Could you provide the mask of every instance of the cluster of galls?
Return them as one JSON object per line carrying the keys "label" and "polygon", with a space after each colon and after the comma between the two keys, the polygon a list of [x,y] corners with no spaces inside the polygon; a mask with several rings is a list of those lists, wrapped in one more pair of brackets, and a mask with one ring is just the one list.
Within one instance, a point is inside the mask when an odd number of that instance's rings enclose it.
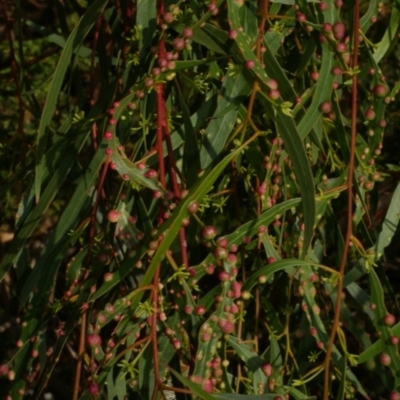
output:
{"label": "cluster of galls", "polygon": [[[305,14],[299,11],[296,12],[296,17],[299,23],[305,23],[307,22],[307,18]],[[323,12],[327,10],[328,6],[329,5],[325,2],[322,1],[318,3],[317,4],[321,12],[322,11]],[[336,0],[334,4],[335,7],[339,9],[343,6],[343,0]],[[306,26],[307,31],[311,32],[313,29],[313,27],[309,25]],[[300,6],[296,5],[295,4],[295,9],[298,10]]]}
{"label": "cluster of galls", "polygon": [[[272,140],[272,145],[277,147],[276,148],[274,153],[264,157],[264,166],[267,172],[267,174],[271,174],[271,178],[270,182],[265,181],[267,180],[262,181],[260,185],[256,188],[256,195],[259,196],[262,201],[265,202],[265,208],[269,209],[270,208],[277,203],[277,202],[282,196],[281,185],[283,181],[282,178],[282,170],[279,165],[279,161],[280,155],[282,151],[284,142],[281,138],[276,138]],[[295,176],[294,175],[290,177],[295,180]],[[288,160],[287,157],[284,161]],[[269,192],[267,196],[267,191]]]}
{"label": "cluster of galls", "polygon": [[10,367],[6,364],[1,364],[0,367],[0,377],[3,376],[7,377],[7,379],[11,381],[15,379],[15,372],[9,368]]}
{"label": "cluster of galls", "polygon": [[[273,101],[277,100],[281,97],[280,93],[278,89],[278,83],[273,79],[269,78],[266,82],[266,84],[269,90],[267,92],[267,97]],[[233,40],[234,40],[238,37],[239,33],[237,32],[242,32],[244,28],[240,27],[239,26],[238,30],[234,29],[230,29],[228,33],[228,37]],[[245,67],[250,70],[252,70],[255,66],[255,61],[252,59],[245,61]],[[265,53],[266,49],[267,50],[265,46],[261,46],[261,54]],[[261,64],[264,68],[264,64],[262,60],[261,59]]]}
{"label": "cluster of galls", "polygon": [[[206,376],[204,377],[197,375],[191,375],[189,378],[191,381],[201,386],[203,390],[207,393],[212,393],[217,384],[220,390],[225,390],[225,384],[222,380],[223,372],[222,366],[225,368],[229,366],[229,360],[222,360],[218,357],[213,357],[206,365],[207,367]],[[273,391],[275,387],[275,379],[271,378],[272,372],[272,368],[271,364],[265,364],[262,368],[264,374],[268,377],[270,377],[269,381],[272,384],[268,384],[270,391]],[[278,395],[274,397],[274,400],[280,400],[289,399],[289,395],[282,396]],[[263,384],[262,383],[258,384],[260,385],[258,394],[263,394],[264,392]]]}
{"label": "cluster of galls", "polygon": [[[233,243],[230,247],[227,238],[223,237],[219,237],[215,242],[214,240],[217,235],[217,231],[216,227],[212,226],[205,226],[201,232],[201,238],[208,249],[214,247],[213,253],[214,257],[218,260],[224,260],[232,265],[236,264],[237,258],[235,254],[238,250],[238,246]],[[211,274],[214,272],[212,264],[205,266],[207,274]],[[233,268],[234,271],[237,268]]]}
{"label": "cluster of galls", "polygon": [[[329,23],[324,23],[321,28],[320,41],[321,43],[325,43],[329,41],[337,53],[341,55],[346,65],[350,65],[350,55],[347,46],[350,37],[346,37],[346,31],[344,23],[339,21],[333,24]],[[387,97],[388,93],[388,88],[385,84],[379,83],[372,88],[373,95],[378,98],[385,98],[386,103],[390,102],[390,98]],[[330,102],[326,101],[320,105],[320,111],[325,114],[332,120],[335,116],[331,113],[332,107]],[[307,24],[307,19],[305,14],[298,11],[296,17],[299,22],[303,24]],[[375,114],[372,109],[368,109],[365,113],[366,120],[370,121],[375,118]],[[340,75],[342,72],[339,67],[335,67],[331,70],[333,75]],[[339,8],[343,6],[343,1],[339,0],[335,2],[335,6]],[[321,11],[325,11],[327,7],[324,6],[325,2],[320,2],[319,5]],[[311,79],[316,80],[318,79],[318,73],[313,71]],[[314,29],[308,24],[305,28],[309,31]],[[337,83],[334,83],[334,89],[337,89]],[[376,21],[376,17],[373,17],[372,23]],[[359,40],[361,41],[364,39],[360,36]]]}
{"label": "cluster of galls", "polygon": [[191,381],[201,386],[203,390],[207,393],[212,393],[217,385],[223,390],[225,389],[225,384],[222,379],[223,373],[222,367],[227,368],[230,362],[226,359],[222,360],[217,356],[213,356],[206,364],[207,369],[205,377],[197,375],[191,375],[189,378]]}
{"label": "cluster of galls", "polygon": [[[103,138],[107,141],[111,141],[114,137],[113,131],[118,121],[114,118],[115,109],[121,106],[119,102],[114,102],[112,107],[109,111],[110,117],[108,121],[109,129],[107,129],[103,135]],[[158,174],[155,170],[148,168],[145,163],[139,161],[136,165],[139,170],[143,172],[143,176],[149,179],[153,179],[157,178]],[[111,158],[114,152],[112,147],[107,147],[105,151],[106,155]],[[110,222],[117,222],[119,218],[117,213],[114,216],[110,215]],[[110,169],[115,170],[117,169],[117,165],[114,161],[110,161]],[[137,107],[135,103],[128,103],[128,109],[132,110]],[[130,178],[129,174],[126,173],[122,175],[122,179],[128,181]],[[144,97],[144,93],[136,91],[136,94],[138,98]],[[119,150],[123,151],[123,146],[119,145]],[[161,197],[161,191],[158,196]]]}
{"label": "cluster of galls", "polygon": [[[391,356],[385,352],[380,353],[378,358],[380,363],[384,366],[389,366],[392,362]],[[389,313],[387,313],[382,319],[383,324],[389,327],[395,324],[396,320],[395,316]],[[399,337],[392,335],[389,339],[388,343],[385,343],[386,346],[388,344],[397,347],[400,341]],[[389,395],[389,400],[400,400],[400,394],[396,391],[392,391]],[[375,367],[375,363],[372,359],[368,367],[373,370]],[[370,309],[374,311],[378,306],[374,303],[370,303]]]}
{"label": "cluster of galls", "polygon": [[[157,67],[152,68],[152,76],[144,78],[144,85],[146,88],[150,88],[154,85],[155,81],[154,82],[155,77],[163,73],[174,70],[176,66],[175,62],[179,57],[179,53],[185,49],[190,49],[190,40],[193,35],[193,30],[189,27],[184,29],[182,33],[182,37],[177,37],[172,40],[172,51],[166,52],[163,57],[159,54],[157,61]],[[170,81],[176,74],[167,74],[166,78]]]}
{"label": "cluster of galls", "polygon": [[[88,393],[94,396],[100,394],[99,385],[93,378],[99,367],[94,357],[103,357],[104,360],[110,360],[113,356],[113,350],[116,346],[116,342],[112,336],[116,334],[116,328],[111,335],[111,338],[107,341],[107,345],[103,354],[102,344],[103,340],[99,333],[99,331],[104,324],[111,318],[118,322],[123,319],[124,314],[118,314],[118,309],[120,312],[120,305],[123,303],[126,307],[130,307],[130,301],[126,299],[121,299],[116,301],[115,305],[109,304],[105,305],[105,311],[98,312],[96,326],[94,327],[90,324],[88,328],[89,332],[86,338],[86,344],[92,355],[88,368],[93,377],[90,377],[87,386]],[[140,337],[140,333],[136,333],[136,338]],[[144,328],[144,324],[140,324],[140,328]],[[121,304],[117,303],[121,302]]]}
{"label": "cluster of galls", "polygon": [[[278,88],[278,83],[273,79],[269,78],[266,82],[266,84],[269,90],[267,92],[267,97],[272,101],[278,100],[281,96],[279,91]],[[247,69],[253,69],[256,63],[252,60],[247,60],[245,65]],[[232,35],[232,31],[230,31],[230,36]],[[264,46],[263,51],[265,48]],[[263,63],[262,66],[264,67]]]}
{"label": "cluster of galls", "polygon": [[[236,299],[242,297],[241,288],[241,283],[234,280],[238,272],[238,270],[236,266],[237,260],[236,252],[238,251],[238,247],[235,243],[230,245],[226,237],[220,237],[216,240],[214,240],[217,235],[217,229],[213,226],[205,226],[201,232],[201,237],[207,247],[212,249],[214,246],[213,254],[217,262],[218,263],[225,262],[225,268],[218,272],[218,278],[222,283],[227,282],[231,283],[230,289],[227,293],[228,298]],[[206,274],[211,275],[215,273],[215,269],[216,267],[214,263],[203,264]],[[226,312],[230,312],[236,314],[239,310],[236,304],[230,305],[230,310],[225,310]],[[215,301],[219,302],[223,300],[221,296],[217,296]],[[229,268],[229,272],[225,270]]]}
{"label": "cluster of galls", "polygon": [[344,58],[344,61],[348,64],[350,60],[350,55],[347,51],[347,47],[346,42],[343,42],[343,39],[345,39],[346,31],[344,23],[339,21],[333,25],[329,23],[324,23],[322,26],[322,34],[320,35],[320,39],[321,43],[325,43],[329,40],[333,42],[336,41],[335,45],[335,49],[337,53],[342,54]]}
{"label": "cluster of galls", "polygon": [[[390,97],[387,96],[389,91],[387,85],[379,83],[372,87],[372,91],[373,95],[377,98],[384,98],[386,103],[391,101]],[[320,104],[320,111],[331,119],[334,119],[334,115],[331,113],[332,109],[332,105],[328,100]],[[370,107],[366,110],[364,115],[367,121],[371,121],[375,119],[375,113],[372,107]],[[379,122],[380,127],[385,127],[387,122],[383,120]],[[337,67],[332,70],[334,74],[338,73],[336,72]]]}
{"label": "cluster of galls", "polygon": [[[109,117],[108,122],[109,130],[108,128],[104,134],[103,133],[103,138],[107,141],[108,141],[112,140],[114,136],[113,134],[113,130],[114,130],[117,123],[117,121],[114,117],[114,114],[116,110],[116,108],[120,107],[120,103],[116,101],[114,101],[112,106],[108,111]],[[106,155],[110,157],[113,155],[113,150],[111,147],[107,147],[105,151]]]}
{"label": "cluster of galls", "polygon": [[[176,74],[172,72],[175,68],[175,62],[179,57],[179,52],[185,49],[189,50],[191,49],[190,40],[193,35],[193,31],[190,27],[186,27],[183,31],[181,37],[174,38],[172,41],[172,51],[167,52],[164,54],[160,54],[159,49],[153,47],[153,52],[158,54],[157,67],[152,68],[152,76],[144,78],[144,85],[147,89],[153,87],[156,77],[162,73],[172,71],[166,75],[166,80],[171,80]],[[181,12],[180,8],[175,4],[171,4],[169,7],[167,12],[162,16],[161,29],[166,30],[170,24],[172,24]]]}
{"label": "cluster of galls", "polygon": [[[389,366],[390,365],[392,361],[390,355],[384,352],[379,355],[379,360],[381,364],[385,366]],[[383,323],[387,326],[391,326],[395,324],[396,320],[395,316],[391,314],[386,314],[383,318]],[[394,346],[398,346],[400,339],[396,336],[392,335],[389,340],[389,343]],[[400,399],[400,395],[396,392],[392,392],[390,395],[390,399]],[[371,309],[375,309],[376,305],[372,304],[370,305]]]}
{"label": "cluster of galls", "polygon": [[[214,247],[213,254],[216,259],[216,263],[224,267],[218,273],[218,278],[224,288],[225,296],[220,295],[216,296],[216,306],[219,311],[211,315],[208,321],[201,326],[199,333],[199,340],[201,344],[210,346],[213,340],[218,340],[221,334],[225,335],[234,332],[235,328],[235,321],[240,310],[241,305],[240,301],[235,303],[234,300],[243,297],[242,288],[242,284],[236,280],[238,271],[235,265],[237,261],[236,253],[239,247],[233,243],[230,247],[228,240],[224,237],[217,238],[217,229],[213,226],[205,226],[201,232],[201,236],[202,240],[209,244],[209,247]],[[216,387],[223,390],[224,388],[224,383],[221,378],[223,374],[222,366],[226,367],[230,364],[228,360],[221,361],[214,351],[211,359],[206,362],[206,370],[204,376],[194,375],[190,376],[190,380],[200,385],[205,392],[212,393]],[[183,309],[186,313],[190,314],[194,312],[198,315],[203,315],[206,311],[205,307],[199,305],[194,308],[188,305]],[[213,262],[203,266],[208,274],[214,274],[216,266]],[[197,361],[202,361],[204,355],[201,349],[196,356]],[[176,346],[176,341],[172,341],[173,345]],[[248,242],[248,237],[244,242]]]}
{"label": "cluster of galls", "polygon": [[[269,392],[273,393],[275,391],[276,387],[276,379],[272,376],[272,366],[269,364],[265,364],[262,368],[262,369],[264,373],[268,378],[267,384]],[[259,395],[264,394],[264,386],[262,382],[261,381],[258,385],[258,393]],[[289,395],[285,395],[285,398],[279,395],[275,397],[274,396],[274,400],[278,400],[289,399]]]}
{"label": "cluster of galls", "polygon": [[[342,55],[343,59],[348,66],[350,63],[350,55],[347,51],[348,36],[346,38],[346,31],[344,23],[339,21],[334,24],[324,23],[321,30],[320,40],[323,44],[329,40],[331,43],[335,43],[335,48],[336,52]],[[382,83],[377,83],[370,90],[375,98],[384,98],[386,103],[388,103],[392,100],[388,96],[389,90],[386,84]],[[320,104],[320,111],[331,119],[335,119],[332,113],[332,107],[331,102],[327,101]],[[375,119],[375,113],[371,107],[365,111],[365,117],[367,121],[371,121]],[[335,76],[337,76],[343,73],[340,67],[337,66],[332,69],[331,73]],[[298,12],[297,15],[298,22],[306,22],[306,18],[304,14]],[[315,71],[311,73],[311,79],[317,81],[319,76],[318,72]],[[332,88],[337,89],[338,85],[335,81]],[[375,70],[371,69],[370,74],[375,74]],[[379,80],[384,81],[385,79],[381,76]],[[386,122],[380,122],[380,125],[385,123]]]}
{"label": "cluster of galls", "polygon": [[182,324],[177,324],[176,326],[176,330],[174,330],[166,326],[165,333],[169,339],[170,342],[176,350],[177,350],[181,353],[184,353],[185,351],[182,347],[182,341],[178,336],[182,337],[186,335],[186,330],[180,325]]}
{"label": "cluster of galls", "polygon": [[[237,260],[236,254],[238,250],[238,245],[234,244],[229,245],[228,240],[224,237],[220,237],[214,242],[217,232],[216,228],[213,226],[205,226],[201,232],[201,236],[208,248],[214,247],[213,254],[218,264],[222,261],[225,262],[225,268],[218,273],[218,278],[222,283],[229,282],[230,286],[230,290],[227,291],[227,297],[233,299],[241,298],[247,301],[251,296],[250,292],[246,291],[242,291],[242,284],[236,281],[238,270],[236,266]],[[206,274],[211,275],[215,273],[216,267],[214,263],[203,264]],[[235,314],[239,312],[239,308],[235,303],[230,306],[226,306],[224,310],[226,312]],[[260,275],[258,278],[258,283],[263,284],[267,282],[267,275]],[[259,235],[263,234],[267,231],[267,227],[262,225],[258,230]],[[251,241],[251,237],[245,236],[242,241],[245,246]],[[266,261],[270,264],[276,261],[275,257],[271,257]],[[217,303],[223,300],[222,296],[218,295],[216,298]],[[229,272],[226,270],[229,265]]]}
{"label": "cluster of galls", "polygon": [[[35,335],[30,338],[29,342],[24,342],[21,340],[16,341],[16,347],[20,349],[25,346],[30,346],[29,357],[34,360],[28,372],[24,373],[22,376],[22,380],[26,382],[27,386],[18,390],[18,395],[23,396],[29,392],[29,388],[37,384],[41,369],[41,357],[39,360],[38,339],[39,339],[37,335]],[[0,378],[3,377],[7,378],[10,381],[14,381],[16,378],[16,373],[9,365],[5,364],[0,364]],[[45,352],[45,356],[50,360],[54,355],[54,347],[49,346]],[[8,395],[3,398],[6,400],[13,400],[14,398]]]}

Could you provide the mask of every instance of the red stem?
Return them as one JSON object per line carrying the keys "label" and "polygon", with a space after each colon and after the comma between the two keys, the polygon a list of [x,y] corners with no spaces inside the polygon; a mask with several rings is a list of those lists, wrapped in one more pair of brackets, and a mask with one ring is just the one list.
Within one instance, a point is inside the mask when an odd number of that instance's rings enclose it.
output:
{"label": "red stem", "polygon": [[[165,168],[163,149],[163,121],[165,113],[164,88],[163,83],[158,83],[155,85],[157,113],[156,149],[159,166],[159,180],[163,188],[166,189]],[[152,297],[154,312],[151,319],[151,333],[150,333],[152,344],[153,359],[155,382],[154,388],[152,396],[152,400],[156,400],[158,392],[162,384],[162,380],[160,378],[160,374],[158,362],[157,328],[158,302],[158,285],[160,270],[160,265],[158,265],[153,278],[153,288]],[[164,12],[164,0],[159,0],[158,5],[158,23],[161,24]],[[161,39],[159,45],[159,58],[165,58],[165,43],[163,39]]]}
{"label": "red stem", "polygon": [[[95,61],[96,49],[99,36],[99,32],[101,28],[103,15],[102,12],[96,22],[96,28],[94,32],[93,39],[90,72],[90,80],[89,84],[90,90],[90,105],[93,106],[96,100],[95,96],[96,86],[95,86],[97,81],[95,71]],[[93,149],[96,150],[98,146],[97,139],[97,124],[93,123],[91,130],[91,136]]]}
{"label": "red stem", "polygon": [[[354,74],[352,80],[351,116],[351,131],[350,154],[347,181],[347,225],[345,241],[339,269],[339,275],[337,287],[337,293],[334,318],[329,341],[324,362],[324,400],[329,400],[330,376],[330,361],[336,335],[340,320],[340,314],[343,290],[343,282],[349,247],[351,238],[353,234],[352,223],[353,225],[353,177],[354,173],[357,129],[358,90],[357,83],[357,74]],[[352,67],[355,71],[358,67],[359,21],[359,0],[354,0],[353,43],[353,54]]]}
{"label": "red stem", "polygon": [[73,400],[77,400],[79,397],[80,384],[83,358],[85,351],[86,324],[87,316],[87,311],[84,311],[81,318],[81,328],[79,342],[78,358],[75,373],[75,378],[73,390]]}
{"label": "red stem", "polygon": [[[156,149],[158,158],[159,168],[159,180],[163,188],[166,188],[165,172],[165,168],[163,150],[163,100],[164,92],[162,83],[158,83],[155,88],[157,95],[157,128],[156,145]],[[163,40],[160,44],[160,48],[163,44]]]}
{"label": "red stem", "polygon": [[[75,372],[75,377],[73,391],[73,400],[77,400],[79,397],[80,384],[82,368],[83,358],[85,351],[86,326],[87,318],[87,309],[82,313],[81,322],[81,326],[79,343],[78,356],[77,364]],[[90,265],[91,261],[91,249],[94,243],[96,220],[96,215],[98,207],[100,196],[111,159],[108,156],[103,166],[102,172],[97,188],[97,194],[96,199],[91,212],[91,222],[89,234],[89,241],[88,256],[86,262],[87,265]],[[88,277],[89,273],[89,269],[86,269],[84,280]]]}
{"label": "red stem", "polygon": [[150,334],[152,342],[153,358],[154,371],[155,381],[154,389],[152,397],[152,400],[155,400],[157,397],[157,393],[163,381],[160,379],[160,375],[158,359],[157,331],[157,319],[158,311],[157,313],[158,307],[158,284],[159,278],[160,266],[158,266],[155,273],[153,280],[153,304],[154,312],[151,319],[151,332]]}
{"label": "red stem", "polygon": [[188,258],[187,249],[186,234],[185,229],[186,228],[182,227],[179,233],[180,245],[181,252],[182,264],[187,268],[189,267],[189,263]]}

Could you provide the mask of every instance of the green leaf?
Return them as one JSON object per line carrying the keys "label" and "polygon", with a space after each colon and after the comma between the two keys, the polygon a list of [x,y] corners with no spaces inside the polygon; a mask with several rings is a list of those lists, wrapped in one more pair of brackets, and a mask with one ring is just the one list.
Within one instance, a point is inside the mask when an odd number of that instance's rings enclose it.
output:
{"label": "green leaf", "polygon": [[[148,346],[139,362],[139,374],[141,390],[141,393],[144,399],[151,399],[153,393],[155,378],[154,371],[152,347]],[[176,352],[168,337],[164,335],[158,337],[158,346],[159,350],[158,355],[158,363],[160,376],[164,377],[166,373],[166,368]],[[177,323],[178,319],[176,314],[174,319]],[[171,322],[171,326],[175,326],[177,325]]]}
{"label": "green leaf", "polygon": [[294,388],[288,388],[289,393],[293,396],[295,400],[317,400],[317,397],[313,396],[311,396],[311,397],[299,391],[298,389]]}
{"label": "green leaf", "polygon": [[335,66],[334,55],[330,50],[328,44],[322,46],[320,75],[315,89],[311,104],[297,126],[297,129],[300,137],[304,139],[322,116],[321,112],[319,108],[322,103],[331,99],[332,87],[334,80],[334,76],[331,72],[332,68]]}
{"label": "green leaf", "polygon": [[[271,0],[272,3],[275,3],[287,5],[293,5],[295,4],[295,0]],[[312,0],[307,0],[307,2],[313,3],[316,1]]]}
{"label": "green leaf", "polygon": [[343,400],[345,399],[346,379],[343,379],[344,376],[345,378],[347,366],[346,358],[343,357],[341,360],[340,372],[340,376],[343,378],[340,381],[340,383],[338,391],[336,396],[336,400]]}
{"label": "green leaf", "polygon": [[[375,341],[372,345],[359,355],[357,359],[359,364],[363,363],[373,358],[379,354],[379,353],[383,352],[387,345],[384,338],[379,338],[379,339]],[[400,335],[400,322],[393,326],[390,330],[392,335],[399,337]]]}
{"label": "green leaf", "polygon": [[69,152],[64,152],[58,168],[53,172],[52,176],[36,206],[30,211],[20,229],[16,234],[13,242],[5,257],[0,265],[0,282],[4,277],[4,276],[15,261],[16,256],[18,255],[21,248],[32,234],[40,222],[42,217],[55,197],[68,174],[72,166],[76,162],[76,158],[79,151],[86,139],[86,135],[82,135],[76,142],[69,146]]}
{"label": "green leaf", "polygon": [[254,393],[258,393],[259,388],[260,386],[264,387],[267,383],[267,379],[266,375],[262,372],[262,367],[265,363],[265,360],[256,354],[248,345],[243,343],[239,343],[238,339],[234,336],[230,335],[226,339],[230,346],[234,349],[237,354],[246,364],[251,372],[253,377],[252,381]]}
{"label": "green leaf", "polygon": [[36,165],[35,182],[35,197],[37,202],[40,199],[41,187],[43,180],[43,173],[47,160],[46,153],[48,138],[48,129],[57,106],[57,103],[64,77],[73,54],[76,49],[80,47],[82,42],[93,26],[106,4],[108,0],[95,0],[83,16],[67,40],[65,46],[61,55],[53,76],[46,99],[39,125],[37,137]]}
{"label": "green leaf", "polygon": [[[193,372],[193,376],[198,376],[205,377],[209,369],[208,364],[211,359],[217,356],[217,347],[218,343],[221,339],[223,334],[220,327],[218,325],[218,321],[227,316],[227,314],[224,310],[225,305],[230,307],[233,303],[233,300],[227,297],[227,293],[229,289],[228,285],[224,285],[221,294],[223,301],[218,303],[217,308],[202,325],[198,333],[198,343],[196,355],[196,360]],[[203,335],[208,335],[207,329],[213,332],[207,340],[203,340]]]}
{"label": "green leaf", "polygon": [[[165,237],[154,255],[152,261],[147,270],[140,284],[141,287],[149,285],[157,267],[164,257],[166,252],[172,244],[181,228],[182,220],[188,216],[187,210],[190,203],[194,201],[200,202],[205,194],[210,190],[215,181],[227,165],[241,150],[241,147],[224,158],[215,168],[210,171],[193,186],[188,195],[179,205],[174,211],[172,215],[158,230],[159,234],[165,233]],[[137,261],[141,259],[147,250],[145,246],[141,246],[137,251],[136,255],[132,258],[127,258],[113,275],[112,279],[104,284],[91,296],[90,300],[93,301],[101,296],[123,279],[129,272],[131,268]],[[141,291],[135,298],[132,307],[136,308],[143,294]]]}
{"label": "green leaf", "polygon": [[219,393],[217,394],[213,394],[214,397],[218,400],[272,400],[276,399],[277,396],[274,394],[254,395],[239,394],[233,393]]}
{"label": "green leaf", "polygon": [[265,84],[266,84],[268,80],[268,76],[252,49],[253,44],[248,36],[242,31],[240,23],[239,15],[239,11],[240,7],[239,3],[234,0],[228,0],[228,16],[231,22],[231,28],[237,32],[237,36],[235,39],[235,41],[240,50],[245,61],[253,61],[254,65],[250,72],[254,74]]}
{"label": "green leaf", "polygon": [[203,146],[200,152],[200,158],[201,168],[207,168],[212,162],[221,152],[225,145],[226,141],[234,126],[238,109],[240,105],[247,97],[251,90],[250,86],[242,74],[237,75],[239,76],[233,77],[228,75],[225,79],[220,91],[216,110],[210,122],[207,127],[204,137]]}
{"label": "green leaf", "polygon": [[293,274],[297,268],[302,266],[307,267],[311,266],[317,268],[321,265],[308,261],[301,260],[295,259],[282,259],[276,261],[271,264],[263,266],[260,268],[250,276],[247,279],[243,286],[243,290],[249,290],[255,286],[258,282],[259,276],[264,275],[268,276],[272,274],[281,270],[288,270],[288,273]]}
{"label": "green leaf", "polygon": [[[216,53],[220,54],[227,55],[226,46],[227,41],[229,40],[226,32],[218,28],[211,26],[209,23],[205,23],[203,27],[196,25],[192,27],[193,31],[192,41],[199,44]],[[173,28],[180,33],[182,33],[186,26],[179,24]]]}
{"label": "green leaf", "polygon": [[200,398],[204,400],[216,400],[216,397],[207,393],[199,387],[199,386],[177,372],[172,369],[170,369],[170,371],[181,383],[187,387],[196,395]]}
{"label": "green leaf", "polygon": [[[216,106],[217,95],[207,98],[209,99],[203,103],[199,109],[190,116],[190,122],[193,128],[192,129],[184,123],[173,132],[171,134],[171,143],[173,150],[177,149],[180,145],[184,143],[186,147],[186,135],[193,136],[201,129],[205,127],[206,120],[212,113]],[[152,165],[158,162],[156,154],[148,159],[148,165]],[[164,143],[163,152],[165,155],[168,151],[166,144]],[[199,153],[197,151],[196,155],[197,159],[199,157]],[[197,175],[198,169],[196,169],[196,174],[195,178],[197,179]]]}
{"label": "green leaf", "polygon": [[[183,158],[184,168],[186,173],[187,179],[187,183],[189,188],[194,184],[197,179],[197,171],[200,170],[199,149],[196,136],[194,127],[189,113],[189,109],[186,103],[183,95],[179,87],[178,89],[179,97],[179,103],[182,110],[183,118],[183,126],[185,128],[181,131],[185,139],[184,142],[184,154]],[[171,146],[172,144],[172,138],[171,140]]]}
{"label": "green leaf", "polygon": [[[25,23],[28,26],[44,36],[45,36],[46,40],[50,42],[58,45],[59,47],[64,48],[66,44],[66,40],[63,36],[53,33],[49,30],[33,21],[26,20]],[[92,53],[91,49],[85,46],[81,46],[73,50],[75,54],[81,57],[86,58],[90,57]]]}
{"label": "green leaf", "polygon": [[395,379],[395,388],[399,387],[400,383],[400,358],[397,346],[391,345],[390,340],[392,334],[391,330],[384,322],[384,317],[386,316],[387,312],[384,300],[384,295],[382,287],[375,270],[372,269],[369,274],[371,289],[371,303],[375,304],[375,317],[373,321],[376,329],[380,333],[383,344],[383,353],[389,354],[391,361],[389,367],[393,374]]}
{"label": "green leaf", "polygon": [[[64,246],[68,247],[68,239],[67,235],[68,231],[74,228],[85,205],[88,205],[91,199],[91,191],[105,157],[104,152],[104,147],[99,147],[89,167],[84,173],[73,195],[58,222],[57,227],[50,237],[44,253],[40,259],[38,264],[31,274],[29,279],[24,286],[22,292],[20,300],[20,307],[22,307],[27,300],[31,292],[39,281],[41,285],[42,291],[39,291],[38,296],[44,296],[52,284],[59,265],[64,256],[62,251],[57,252],[57,258],[53,253],[55,249],[61,250]],[[32,212],[33,218],[42,211],[37,206]],[[31,226],[25,224],[26,228],[21,229],[20,234]],[[74,157],[74,154],[66,154],[67,157]],[[45,199],[46,190],[43,197],[40,201]],[[57,182],[57,173],[54,177]]]}
{"label": "green leaf", "polygon": [[376,253],[376,261],[381,257],[383,253],[385,248],[390,244],[397,229],[399,223],[400,217],[400,184],[398,184],[394,192],[388,209],[384,219],[381,232],[380,231],[376,245],[370,250],[374,250]]}
{"label": "green leaf", "polygon": [[165,236],[159,247],[153,257],[152,261],[147,270],[145,275],[142,280],[140,286],[142,287],[150,283],[157,267],[164,257],[166,252],[176,237],[182,225],[182,221],[188,214],[188,206],[195,201],[200,202],[206,193],[211,189],[212,185],[228,164],[242,149],[238,148],[226,157],[213,169],[201,179],[197,183],[190,191],[187,197],[181,202],[167,222],[162,225],[159,230],[159,234],[165,232]]}
{"label": "green leaf", "polygon": [[[284,43],[285,37],[291,33],[296,25],[295,16],[295,12],[294,8],[289,8],[285,15],[286,18],[281,20],[279,23],[275,23],[274,27],[266,32],[264,36],[264,40],[268,47],[268,49],[271,55],[275,56]],[[277,4],[271,6],[270,13],[273,14],[278,14],[280,11],[280,6]],[[269,55],[265,53],[264,57],[269,57]],[[279,29],[273,29],[276,25]],[[285,25],[282,27],[282,23]],[[266,63],[266,69],[268,66]],[[276,8],[276,10],[273,9]]]}
{"label": "green leaf", "polygon": [[257,1],[251,0],[244,3],[244,7],[241,9],[240,18],[241,25],[245,31],[246,35],[252,38],[256,38],[258,33],[258,23],[256,14],[257,12]]}
{"label": "green leaf", "polygon": [[379,0],[370,0],[368,3],[368,8],[367,12],[365,12],[360,20],[360,30],[365,34],[369,28],[372,24],[372,20],[371,22],[372,17],[376,16],[376,12],[378,7]]}
{"label": "green leaf", "polygon": [[316,208],[315,203],[314,181],[310,166],[303,143],[297,130],[294,122],[292,118],[279,111],[278,110],[276,118],[278,130],[284,141],[285,145],[285,149],[289,155],[292,161],[297,180],[301,193],[302,202],[304,213],[304,239],[301,257],[304,258],[308,251],[314,233],[315,215]]}
{"label": "green leaf", "polygon": [[107,378],[107,391],[108,399],[113,400],[116,396],[119,400],[123,400],[125,395],[126,395],[126,382],[124,378],[120,375],[118,375],[114,382],[114,368],[110,368]]}
{"label": "green leaf", "polygon": [[398,40],[398,35],[397,33],[399,28],[400,16],[400,12],[399,5],[392,4],[390,16],[389,26],[388,26],[382,39],[375,51],[373,57],[376,63],[380,62],[387,52],[395,46]]}
{"label": "green leaf", "polygon": [[156,0],[137,0],[136,22],[136,26],[138,27],[140,33],[139,40],[139,49],[141,52],[142,57],[149,53],[149,49],[151,45],[154,34],[155,35],[157,27],[156,18],[157,20],[157,4]]}

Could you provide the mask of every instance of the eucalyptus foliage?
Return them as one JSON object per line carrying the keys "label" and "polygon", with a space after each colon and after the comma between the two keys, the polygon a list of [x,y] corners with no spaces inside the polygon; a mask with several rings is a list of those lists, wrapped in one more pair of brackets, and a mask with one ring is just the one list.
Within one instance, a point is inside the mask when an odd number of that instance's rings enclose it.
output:
{"label": "eucalyptus foliage", "polygon": [[65,399],[121,399],[200,398],[207,400],[287,399],[400,398],[399,316],[398,285],[391,280],[386,267],[396,252],[400,206],[399,166],[391,146],[396,146],[397,40],[400,13],[397,1],[326,1],[184,0],[175,3],[165,0],[79,0],[53,3],[53,20],[39,21],[27,14],[22,1],[12,5],[2,1],[8,41],[4,50],[12,63],[3,69],[13,88],[2,95],[1,107],[8,110],[3,127],[2,204],[5,222],[15,236],[5,247],[0,269],[2,292],[0,347],[0,394],[8,399],[40,398],[61,382],[66,385]]}

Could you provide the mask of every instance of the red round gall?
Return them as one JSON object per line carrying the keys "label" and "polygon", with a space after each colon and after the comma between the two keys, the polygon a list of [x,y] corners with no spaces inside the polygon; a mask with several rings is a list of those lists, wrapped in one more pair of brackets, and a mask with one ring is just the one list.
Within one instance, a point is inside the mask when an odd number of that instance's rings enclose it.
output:
{"label": "red round gall", "polygon": [[387,95],[388,91],[388,89],[386,85],[382,84],[378,84],[373,87],[373,92],[375,96],[375,97],[379,98],[383,98]]}
{"label": "red round gall", "polygon": [[107,218],[109,222],[114,223],[118,222],[121,216],[120,212],[116,210],[110,210],[107,215]]}
{"label": "red round gall", "polygon": [[206,226],[202,229],[201,234],[202,238],[206,240],[211,240],[215,238],[217,234],[217,229],[213,226]]}
{"label": "red round gall", "polygon": [[88,387],[88,391],[90,395],[95,396],[99,395],[99,388],[97,383],[93,381],[89,383]]}
{"label": "red round gall", "polygon": [[345,26],[342,22],[338,22],[333,25],[333,32],[335,39],[340,40],[342,40],[345,36]]}
{"label": "red round gall", "polygon": [[280,98],[280,92],[276,89],[271,89],[267,94],[270,99],[272,100],[276,100]]}
{"label": "red round gall", "polygon": [[331,112],[332,108],[332,104],[330,102],[326,101],[327,102],[323,102],[320,106],[320,111],[325,114],[329,114],[327,113]]}
{"label": "red round gall", "polygon": [[390,365],[391,361],[391,357],[386,353],[381,353],[379,357],[379,360],[382,365],[386,366]]}
{"label": "red round gall", "polygon": [[389,326],[393,325],[396,321],[396,319],[394,315],[390,314],[386,314],[383,319],[384,323]]}
{"label": "red round gall", "polygon": [[102,341],[101,336],[95,333],[91,333],[93,334],[88,335],[86,339],[86,341],[89,346],[90,347],[94,348],[100,346]]}
{"label": "red round gall", "polygon": [[246,67],[249,69],[253,69],[255,65],[255,62],[253,60],[250,60],[246,61]]}

